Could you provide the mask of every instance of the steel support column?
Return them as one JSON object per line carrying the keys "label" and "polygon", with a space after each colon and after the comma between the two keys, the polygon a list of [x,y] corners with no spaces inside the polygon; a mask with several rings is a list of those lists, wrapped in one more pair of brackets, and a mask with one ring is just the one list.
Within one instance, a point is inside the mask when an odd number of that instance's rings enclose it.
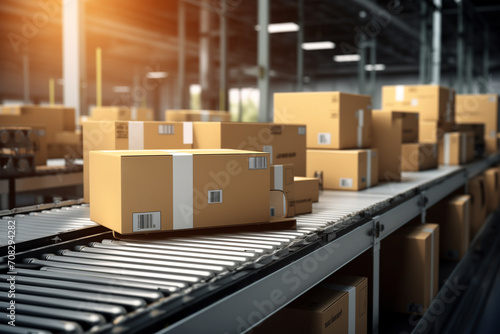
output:
{"label": "steel support column", "polygon": [[466,78],[466,92],[470,94],[473,93],[473,74],[474,70],[473,65],[474,43],[473,36],[473,28],[472,23],[467,29],[467,41],[466,64],[466,70],[465,74]]}
{"label": "steel support column", "polygon": [[366,77],[365,73],[366,57],[366,38],[364,34],[361,34],[359,45],[359,51],[360,59],[358,63],[358,86],[359,94],[365,94],[366,92]]}
{"label": "steel support column", "polygon": [[185,48],[186,42],[185,19],[185,5],[183,0],[179,0],[178,3],[178,67],[177,82],[178,88],[177,98],[178,100],[178,105],[177,105],[179,109],[186,109],[185,92]]}
{"label": "steel support column", "polygon": [[440,84],[441,59],[441,6],[442,0],[433,0],[434,5],[433,22],[433,38],[432,61],[432,84]]}
{"label": "steel support column", "polygon": [[464,91],[463,85],[464,77],[464,55],[465,51],[464,44],[464,6],[462,1],[457,3],[458,16],[457,14],[457,70],[456,89],[457,93],[463,93]]}
{"label": "steel support column", "polygon": [[376,84],[376,72],[375,68],[376,60],[376,50],[377,46],[376,39],[372,37],[370,44],[370,62],[372,66],[372,70],[370,73],[370,91],[367,93],[373,97],[375,96],[376,88],[375,90]]}
{"label": "steel support column", "polygon": [[489,27],[485,25],[483,35],[484,41],[483,58],[482,77],[483,77],[481,89],[482,93],[488,93],[488,88],[489,66]]}
{"label": "steel support column", "polygon": [[427,1],[421,1],[420,4],[420,45],[419,68],[419,83],[422,84],[428,83],[426,82],[427,64]]}
{"label": "steel support column", "polygon": [[258,77],[259,99],[259,113],[258,120],[261,122],[267,122],[272,121],[269,106],[269,82],[270,60],[270,46],[268,29],[270,12],[270,5],[268,0],[258,0],[258,24],[260,28],[258,35]]}
{"label": "steel support column", "polygon": [[298,20],[299,30],[297,33],[297,81],[296,86],[297,84],[296,90],[299,92],[303,91],[303,87],[304,65],[304,52],[302,48],[302,44],[304,40],[304,7],[303,0],[298,0]]}
{"label": "steel support column", "polygon": [[226,0],[221,0],[220,3],[221,8],[220,19],[220,25],[219,29],[220,31],[219,42],[220,62],[219,85],[219,110],[225,110],[228,108],[227,103],[227,61],[227,22],[225,14],[226,12]]}

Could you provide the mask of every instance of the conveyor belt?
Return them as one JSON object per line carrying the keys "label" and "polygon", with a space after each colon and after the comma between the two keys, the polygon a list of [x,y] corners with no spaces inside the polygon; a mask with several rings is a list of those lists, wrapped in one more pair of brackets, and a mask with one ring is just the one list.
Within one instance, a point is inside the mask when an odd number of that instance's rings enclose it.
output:
{"label": "conveyor belt", "polygon": [[[406,173],[404,183],[385,185],[360,192],[325,191],[314,206],[314,213],[297,217],[297,230],[289,230],[206,235],[187,238],[179,237],[150,241],[114,240],[108,232],[105,237],[94,236],[91,242],[86,239],[69,241],[26,252],[17,258],[16,295],[16,331],[36,329],[57,333],[110,332],[140,332],[162,319],[162,326],[210,302],[210,298],[220,298],[231,290],[252,282],[253,274],[281,262],[293,261],[293,257],[340,236],[366,221],[371,216],[395,205],[439,179],[455,174],[460,168],[449,167],[425,173]],[[59,234],[64,238],[64,232],[96,225],[89,218],[89,208],[83,204],[34,213],[2,217],[0,246],[6,243],[6,221],[16,219],[16,242],[26,242],[32,239]],[[0,275],[2,291],[8,290],[8,275]],[[10,302],[6,292],[0,293],[0,306]],[[1,326],[0,331],[7,333],[14,328]]]}

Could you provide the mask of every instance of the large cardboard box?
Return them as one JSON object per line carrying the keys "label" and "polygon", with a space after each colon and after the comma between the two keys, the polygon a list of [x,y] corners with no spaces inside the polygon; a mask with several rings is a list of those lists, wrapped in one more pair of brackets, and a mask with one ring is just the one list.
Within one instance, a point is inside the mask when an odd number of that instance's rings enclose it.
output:
{"label": "large cardboard box", "polygon": [[307,149],[307,177],[319,177],[320,181],[324,189],[343,190],[361,190],[378,184],[378,153],[376,149],[366,150],[315,150]]}
{"label": "large cardboard box", "polygon": [[274,122],[290,124],[307,124],[307,148],[332,149],[344,149],[367,148],[371,147],[372,136],[371,132],[372,122],[371,116],[372,112],[371,96],[332,92],[302,92],[298,93],[274,93]]}
{"label": "large cardboard box", "polygon": [[294,179],[296,198],[298,196],[302,198],[310,198],[313,203],[318,202],[319,200],[319,194],[320,188],[319,179],[315,177],[303,177],[295,176]]}
{"label": "large cardboard box", "polygon": [[231,121],[231,116],[229,112],[225,111],[201,110],[165,110],[165,121],[177,121],[206,122],[227,122]]}
{"label": "large cardboard box", "polygon": [[129,107],[111,106],[105,106],[101,107],[95,107],[91,109],[91,121],[127,121],[131,120],[131,111]]}
{"label": "large cardboard box", "polygon": [[349,299],[348,292],[319,287],[314,287],[276,313],[254,329],[252,334],[274,334],[278,333],[301,334],[342,334],[349,333]]}
{"label": "large cardboard box", "polygon": [[89,159],[89,152],[93,150],[124,150],[128,149],[132,150],[149,149],[192,149],[192,123],[162,122],[140,122],[118,121],[88,121],[83,124],[83,149],[84,171],[84,201],[90,204],[90,188],[88,163]]}
{"label": "large cardboard box", "polygon": [[372,118],[373,126],[373,145],[372,147],[377,149],[379,155],[378,180],[384,182],[397,181],[401,181],[401,149],[403,133],[404,132],[402,123],[404,118],[409,118],[404,115],[414,115],[382,110],[373,110]]}
{"label": "large cardboard box", "polygon": [[200,149],[217,149],[222,148],[252,150],[265,152],[269,152],[271,157],[270,165],[290,164],[294,164],[294,174],[300,176],[305,176],[306,170],[306,129],[304,125],[296,125],[265,123],[212,122],[193,122],[193,148]]}
{"label": "large cardboard box", "polygon": [[323,281],[318,287],[327,288],[340,291],[344,291],[348,293],[349,301],[349,326],[348,333],[357,334],[367,334],[368,314],[368,280],[366,277],[350,276],[334,274]]}
{"label": "large cardboard box", "polygon": [[444,134],[443,139],[439,144],[439,164],[450,165],[461,165],[474,160],[474,133],[470,132],[449,132]]}
{"label": "large cardboard box", "polygon": [[439,264],[439,256],[440,226],[436,224],[423,224],[416,226],[407,226],[403,227],[386,238],[382,242],[380,258],[380,305],[384,309],[396,312],[424,314],[438,292]]}
{"label": "large cardboard box", "polygon": [[487,212],[489,213],[494,211],[498,208],[499,204],[500,196],[500,169],[497,167],[493,167],[488,169],[484,172],[485,178],[486,198]]}
{"label": "large cardboard box", "polygon": [[395,86],[382,86],[382,109],[387,110],[393,110],[419,113],[420,121],[424,120],[445,121],[450,122],[454,120],[455,108],[455,90],[446,87],[435,85],[399,85]]}
{"label": "large cardboard box", "polygon": [[469,194],[471,198],[470,203],[470,239],[472,240],[479,231],[483,225],[487,215],[486,194],[486,183],[484,175],[480,175],[473,178],[468,181],[468,188]]}
{"label": "large cardboard box", "polygon": [[420,121],[419,126],[419,142],[424,143],[436,143],[442,141],[445,133],[450,132],[458,131],[456,125],[450,122],[436,121]]}
{"label": "large cardboard box", "polygon": [[497,152],[498,148],[496,138],[498,130],[498,115],[499,111],[498,106],[498,94],[458,94],[456,97],[456,114],[455,119],[457,123],[485,123],[485,129],[486,151],[489,154]]}
{"label": "large cardboard box", "polygon": [[269,153],[234,150],[173,150],[169,151],[149,150],[120,150],[116,151],[90,151],[90,193],[92,200],[90,208],[90,219],[121,234],[147,233],[167,231],[229,226],[268,222],[270,218],[270,192]]}
{"label": "large cardboard box", "polygon": [[270,182],[271,190],[281,190],[285,195],[286,199],[287,213],[287,217],[291,217],[295,216],[295,202],[294,179],[294,166],[291,164],[287,164],[283,165],[275,165],[270,167]]}
{"label": "large cardboard box", "polygon": [[131,107],[130,112],[130,120],[135,121],[153,121],[155,120],[154,113],[153,109],[149,108],[137,107]]}
{"label": "large cardboard box", "polygon": [[402,171],[420,171],[429,169],[433,169],[438,167],[438,147],[437,143],[403,143],[402,146],[401,163]]}
{"label": "large cardboard box", "polygon": [[419,141],[419,114],[417,113],[398,112],[402,120],[402,143],[414,143]]}
{"label": "large cardboard box", "polygon": [[466,253],[469,247],[470,241],[470,195],[458,195],[439,203],[427,210],[427,220],[439,223],[440,227],[440,250],[441,258],[449,260],[460,260]]}

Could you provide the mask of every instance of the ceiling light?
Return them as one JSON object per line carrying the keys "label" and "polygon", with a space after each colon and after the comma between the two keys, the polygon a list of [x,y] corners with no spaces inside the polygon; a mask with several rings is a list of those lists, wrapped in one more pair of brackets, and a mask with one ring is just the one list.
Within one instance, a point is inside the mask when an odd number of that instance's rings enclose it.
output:
{"label": "ceiling light", "polygon": [[146,76],[147,78],[154,79],[158,79],[165,78],[169,75],[168,74],[167,72],[148,72]]}
{"label": "ceiling light", "polygon": [[302,43],[302,48],[305,50],[317,50],[330,49],[334,49],[336,44],[330,41],[320,41],[318,42],[310,42]]}
{"label": "ceiling light", "polygon": [[386,69],[386,68],[385,64],[379,64],[371,65],[373,64],[369,64],[365,65],[365,71],[382,71]]}
{"label": "ceiling light", "polygon": [[128,86],[114,86],[113,88],[113,92],[116,93],[129,93],[130,91],[130,87]]}
{"label": "ceiling light", "polygon": [[[272,34],[273,33],[277,33],[294,32],[299,30],[301,28],[296,23],[292,22],[285,22],[283,23],[277,23],[269,24],[268,27],[268,33]],[[260,26],[256,25],[254,30],[259,31],[260,30]]]}
{"label": "ceiling light", "polygon": [[335,62],[355,62],[360,60],[360,55],[358,54],[350,54],[346,55],[335,55],[333,58]]}

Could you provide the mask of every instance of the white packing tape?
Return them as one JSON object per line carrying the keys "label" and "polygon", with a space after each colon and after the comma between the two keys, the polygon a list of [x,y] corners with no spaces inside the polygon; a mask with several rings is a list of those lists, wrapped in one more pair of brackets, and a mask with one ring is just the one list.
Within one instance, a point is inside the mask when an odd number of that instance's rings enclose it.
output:
{"label": "white packing tape", "polygon": [[183,143],[186,144],[193,144],[193,123],[191,122],[183,122]]}
{"label": "white packing tape", "polygon": [[367,150],[367,177],[366,175],[367,188],[371,187],[371,183],[372,165],[372,150]]}
{"label": "white packing tape", "polygon": [[132,121],[128,122],[128,130],[129,134],[128,143],[128,149],[131,150],[140,150],[144,149],[144,124],[143,122],[135,121]]}
{"label": "white packing tape", "polygon": [[173,229],[176,230],[193,228],[193,155],[189,153],[175,152],[167,152],[173,155]]}
{"label": "white packing tape", "polygon": [[450,133],[445,133],[444,136],[443,140],[444,150],[443,155],[444,153],[444,163],[445,165],[449,165],[450,164],[450,160],[451,142]]}
{"label": "white packing tape", "polygon": [[320,285],[322,287],[328,288],[330,289],[344,291],[348,293],[348,334],[356,334],[356,286],[349,286],[334,284],[325,283]]}
{"label": "white packing tape", "polygon": [[422,230],[431,234],[431,261],[430,268],[431,266],[430,275],[430,300],[432,301],[434,297],[434,255],[435,249],[434,251],[435,234],[433,229],[425,228]]}
{"label": "white packing tape", "polygon": [[364,116],[364,111],[363,109],[359,109],[357,113],[358,113],[358,118],[357,137],[357,147],[359,148],[363,147],[363,136]]}
{"label": "white packing tape", "polygon": [[280,190],[283,191],[283,165],[275,165],[274,168],[274,189]]}
{"label": "white packing tape", "polygon": [[463,164],[466,162],[467,156],[467,134],[465,133],[461,133],[460,136],[460,150],[461,148],[460,157],[460,163]]}
{"label": "white packing tape", "polygon": [[270,160],[269,162],[271,166],[273,163],[273,146],[271,145],[263,145],[262,151],[264,152],[268,152],[270,155]]}
{"label": "white packing tape", "polygon": [[395,100],[399,102],[402,101],[404,101],[405,93],[405,87],[403,85],[399,85],[395,87]]}

